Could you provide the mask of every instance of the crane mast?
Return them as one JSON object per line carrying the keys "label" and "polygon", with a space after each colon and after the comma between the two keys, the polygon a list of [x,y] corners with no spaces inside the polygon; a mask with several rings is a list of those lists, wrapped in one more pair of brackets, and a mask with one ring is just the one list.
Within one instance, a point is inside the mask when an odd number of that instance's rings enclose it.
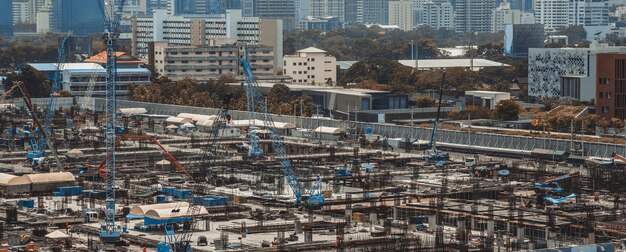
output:
{"label": "crane mast", "polygon": [[300,205],[302,193],[302,188],[294,171],[291,163],[287,156],[282,137],[279,135],[272,117],[269,113],[266,102],[263,98],[259,90],[258,83],[253,73],[247,57],[240,60],[240,64],[243,68],[246,80],[246,91],[252,93],[248,96],[253,98],[255,103],[259,105],[261,118],[266,129],[270,131],[270,137],[272,141],[272,146],[277,159],[290,187],[295,195],[296,205]]}
{"label": "crane mast", "polygon": [[[116,88],[117,70],[114,47],[114,43],[118,36],[119,23],[123,6],[125,1],[121,0],[117,2],[117,8],[114,7],[113,1],[110,1],[110,16],[106,19],[105,30],[106,48],[106,105],[105,109],[106,117],[105,140],[106,146],[106,180],[105,219],[105,225],[101,230],[100,237],[103,242],[108,243],[117,243],[120,239],[120,231],[115,225],[115,215],[116,211],[115,194],[115,186],[116,172],[115,159],[116,131]],[[102,8],[104,17],[106,17],[106,9]]]}

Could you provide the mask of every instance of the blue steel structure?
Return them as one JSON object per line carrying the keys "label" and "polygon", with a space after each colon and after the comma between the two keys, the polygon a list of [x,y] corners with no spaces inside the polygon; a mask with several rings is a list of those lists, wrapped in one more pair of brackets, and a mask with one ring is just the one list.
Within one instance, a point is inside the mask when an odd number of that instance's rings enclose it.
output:
{"label": "blue steel structure", "polygon": [[[243,68],[246,80],[246,90],[248,94],[249,103],[253,102],[258,105],[260,114],[265,128],[270,131],[270,137],[272,141],[272,147],[278,161],[290,187],[294,193],[296,206],[300,206],[301,202],[302,194],[304,190],[299,182],[292,165],[287,155],[283,142],[283,138],[279,135],[272,117],[268,110],[266,101],[261,94],[259,86],[254,75],[250,64],[247,57],[245,57],[240,60],[240,64]],[[320,177],[309,191],[310,197],[306,204],[313,203],[324,203],[323,196],[317,192],[321,186],[321,182]]]}
{"label": "blue steel structure", "polygon": [[302,188],[288,158],[284,147],[282,138],[278,133],[272,117],[271,116],[268,111],[266,102],[263,98],[259,90],[258,83],[252,71],[249,61],[246,57],[239,62],[243,68],[246,80],[247,92],[251,92],[250,96],[259,106],[261,111],[260,112],[262,120],[265,126],[270,132],[270,137],[272,141],[272,146],[280,165],[289,185],[293,191],[296,201],[296,205],[300,205],[300,202],[302,194]]}
{"label": "blue steel structure", "polygon": [[105,15],[107,10],[105,0],[103,0],[100,6],[105,17],[106,26],[105,35],[107,45],[106,50],[107,57],[106,62],[106,127],[105,131],[106,153],[106,188],[105,211],[105,226],[101,229],[100,238],[105,243],[116,243],[120,241],[120,231],[115,225],[115,216],[116,210],[115,205],[115,180],[116,176],[115,157],[116,133],[116,87],[117,71],[115,53],[114,48],[115,42],[119,35],[119,24],[125,0],[117,1],[117,9],[113,5],[109,6],[110,16]]}
{"label": "blue steel structure", "polygon": [[[255,106],[256,102],[254,101],[258,99],[256,96],[261,94],[255,93],[253,89],[255,88],[251,85],[245,85],[247,102],[248,121],[249,119],[248,128],[248,134],[250,145],[248,152],[248,156],[252,157],[259,156],[263,155],[263,151],[260,147],[260,139],[257,133],[257,128],[254,123],[255,117]],[[248,59],[248,55],[246,50],[245,55],[246,60]]]}

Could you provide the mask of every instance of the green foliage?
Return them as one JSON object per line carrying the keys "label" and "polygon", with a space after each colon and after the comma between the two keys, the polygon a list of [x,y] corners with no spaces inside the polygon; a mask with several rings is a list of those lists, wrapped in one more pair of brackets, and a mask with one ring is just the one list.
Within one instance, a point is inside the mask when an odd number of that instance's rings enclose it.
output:
{"label": "green foliage", "polygon": [[[361,25],[351,28],[328,31],[310,30],[296,30],[285,36],[284,47],[285,54],[294,54],[297,50],[311,46],[325,50],[339,60],[365,60],[380,57],[394,60],[411,58],[411,41],[417,41],[420,60],[421,59],[444,57],[442,53],[438,51],[437,47],[450,47],[464,44],[465,39],[456,34],[452,31],[443,29],[437,30],[427,27],[420,27],[413,31],[404,31],[398,30],[386,31],[377,26],[367,28]],[[477,43],[501,41],[503,37],[501,33],[483,34],[479,37],[475,38]]]}
{"label": "green foliage", "polygon": [[506,121],[511,121],[518,120],[519,118],[519,114],[521,110],[520,106],[512,100],[502,100],[497,104],[495,112],[495,118],[499,120]]}
{"label": "green foliage", "polygon": [[0,72],[3,70],[7,72],[13,70],[18,66],[25,63],[40,62],[56,62],[57,54],[57,46],[41,46],[19,45],[16,45],[7,47],[3,48],[0,48]]}
{"label": "green foliage", "polygon": [[[3,82],[4,87],[5,91],[10,89],[15,81],[22,81],[25,85],[32,98],[49,97],[50,93],[51,85],[44,73],[39,72],[30,66],[26,66],[21,69],[21,74],[19,75],[13,72],[8,74]],[[21,93],[20,95],[19,92],[14,92],[12,97],[21,97]]]}
{"label": "green foliage", "polygon": [[[217,108],[223,106],[226,96],[232,96],[228,105],[229,109],[238,110],[247,110],[247,101],[245,91],[238,85],[228,85],[228,83],[239,83],[237,79],[230,77],[221,77],[218,79],[200,83],[194,79],[185,79],[177,81],[173,81],[165,77],[159,77],[153,81],[151,85],[134,85],[130,87],[129,99],[137,101],[203,107],[210,107]],[[270,113],[293,115],[294,106],[299,114],[301,104],[303,107],[302,111],[305,115],[311,116],[314,107],[312,98],[307,96],[301,96],[295,97],[291,95],[288,87],[283,84],[276,84],[269,93],[267,97],[268,107]]]}

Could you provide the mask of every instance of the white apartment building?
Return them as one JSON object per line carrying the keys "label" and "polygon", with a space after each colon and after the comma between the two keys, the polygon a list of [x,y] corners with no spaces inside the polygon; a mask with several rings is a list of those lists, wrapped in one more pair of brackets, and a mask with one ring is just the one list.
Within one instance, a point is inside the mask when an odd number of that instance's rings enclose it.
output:
{"label": "white apartment building", "polygon": [[534,8],[535,22],[536,23],[544,24],[545,30],[554,30],[561,27],[565,27],[569,25],[569,0],[534,0],[533,4]]}
{"label": "white apartment building", "polygon": [[574,0],[570,3],[569,10],[570,16],[569,21],[569,25],[572,26],[582,25],[583,26],[608,26],[609,22],[609,6],[608,2],[589,2],[582,0]]}
{"label": "white apartment building", "polygon": [[343,22],[345,19],[345,4],[344,0],[309,0],[309,15],[313,17],[321,18],[326,17],[338,17]]}
{"label": "white apartment building", "polygon": [[336,59],[334,56],[328,55],[326,51],[312,47],[296,51],[296,55],[284,55],[284,65],[283,74],[292,77],[292,83],[305,84],[326,85],[332,83],[332,85],[336,85]]}
{"label": "white apartment building", "polygon": [[[492,28],[492,32],[496,32],[504,30],[504,24],[522,24],[522,17],[525,13],[520,10],[515,10],[511,9],[510,3],[506,2],[502,2],[494,11],[493,15]],[[534,24],[534,19],[533,22]]]}
{"label": "white apartment building", "polygon": [[455,8],[455,16],[454,20],[455,24],[455,31],[460,34],[470,32],[475,32],[482,33],[491,32],[493,11],[496,7],[496,0],[457,0]]}
{"label": "white apartment building", "polygon": [[14,25],[18,23],[31,23],[31,6],[29,1],[27,0],[16,0],[12,2],[13,23]]}
{"label": "white apartment building", "polygon": [[132,27],[133,55],[145,60],[150,56],[149,47],[149,42],[165,41],[174,46],[196,46],[207,45],[210,40],[221,39],[233,39],[242,44],[269,46],[273,48],[275,70],[279,72],[282,67],[283,47],[283,28],[282,21],[278,19],[260,19],[256,17],[242,17],[242,10],[227,10],[226,14],[216,15],[174,16],[167,14],[167,10],[155,10],[153,17],[132,18]]}
{"label": "white apartment building", "polygon": [[421,14],[418,14],[419,18],[419,25],[429,26],[435,29],[445,29],[452,30],[454,26],[454,9],[452,5],[449,1],[443,2],[439,2],[427,1],[423,3],[422,2],[420,10],[416,10]]}
{"label": "white apartment building", "polygon": [[404,31],[408,31],[413,30],[414,27],[413,2],[409,0],[401,0],[399,1],[390,1],[389,4],[389,15],[388,13],[389,21],[388,19],[389,25],[396,25]]}

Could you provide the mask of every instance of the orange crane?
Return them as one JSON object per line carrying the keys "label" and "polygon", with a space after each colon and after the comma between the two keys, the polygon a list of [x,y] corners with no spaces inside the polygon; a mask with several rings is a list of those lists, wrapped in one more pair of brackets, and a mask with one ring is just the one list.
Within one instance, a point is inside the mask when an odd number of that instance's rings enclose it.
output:
{"label": "orange crane", "polygon": [[[115,143],[115,147],[118,147],[121,141],[128,140],[142,140],[149,141],[158,146],[164,153],[169,159],[172,164],[178,169],[193,179],[193,178],[177,161],[171,153],[167,151],[164,147],[156,138],[152,136],[136,135],[123,135],[117,137]],[[106,176],[106,168],[105,166],[107,161],[106,156],[99,166],[99,171],[100,177],[105,178]]]}

